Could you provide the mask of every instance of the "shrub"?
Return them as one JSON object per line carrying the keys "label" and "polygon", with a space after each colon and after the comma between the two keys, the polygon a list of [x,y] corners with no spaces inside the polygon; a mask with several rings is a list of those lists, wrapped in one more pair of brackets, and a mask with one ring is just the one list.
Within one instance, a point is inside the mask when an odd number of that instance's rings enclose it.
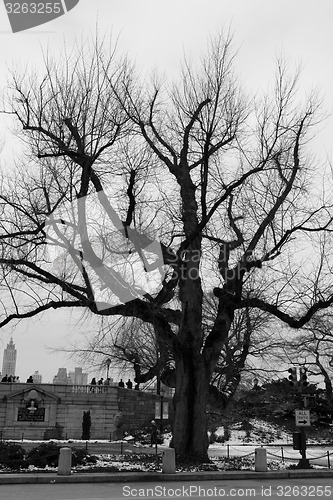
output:
{"label": "shrub", "polygon": [[[33,465],[37,467],[44,468],[47,466],[54,467],[58,467],[58,462],[60,450],[63,446],[58,445],[55,443],[52,442],[48,443],[43,443],[37,447],[33,449],[27,454],[26,458],[29,465]],[[84,449],[72,448],[72,466],[81,465],[88,463],[96,463],[97,460],[95,456],[88,455]]]}
{"label": "shrub", "polygon": [[26,468],[28,465],[24,459],[26,451],[19,445],[14,443],[6,442],[0,442],[0,464],[11,469],[15,469]]}
{"label": "shrub", "polygon": [[60,446],[52,442],[48,443],[43,443],[38,446],[27,453],[26,458],[29,465],[33,465],[37,467],[44,468],[47,466],[55,467],[58,466],[58,461]]}
{"label": "shrub", "polygon": [[91,420],[90,411],[88,411],[83,413],[82,430],[82,439],[85,440],[89,440],[90,438]]}
{"label": "shrub", "polygon": [[97,462],[97,458],[93,455],[89,455],[84,449],[80,448],[72,448],[72,466],[83,465],[87,463],[95,463]]}

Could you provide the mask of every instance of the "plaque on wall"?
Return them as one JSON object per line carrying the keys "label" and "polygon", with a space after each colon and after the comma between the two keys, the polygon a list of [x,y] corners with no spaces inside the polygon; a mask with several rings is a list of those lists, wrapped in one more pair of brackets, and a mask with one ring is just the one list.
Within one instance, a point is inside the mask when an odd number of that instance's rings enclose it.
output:
{"label": "plaque on wall", "polygon": [[18,410],[18,415],[17,420],[20,421],[28,421],[41,422],[45,421],[45,408],[42,408],[38,407],[37,403],[35,400],[31,400],[27,405],[26,407],[20,407]]}

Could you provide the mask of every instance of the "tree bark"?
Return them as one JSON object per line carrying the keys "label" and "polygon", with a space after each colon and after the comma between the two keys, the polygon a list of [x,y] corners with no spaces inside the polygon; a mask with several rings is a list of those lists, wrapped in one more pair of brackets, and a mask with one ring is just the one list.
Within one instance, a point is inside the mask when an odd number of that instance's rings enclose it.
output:
{"label": "tree bark", "polygon": [[177,361],[176,380],[176,390],[174,400],[175,410],[175,414],[173,426],[173,444],[176,454],[203,461],[208,460],[208,454],[207,452],[209,443],[207,433],[206,406],[208,390],[208,382],[204,364],[201,354],[192,352],[181,353],[178,357]]}

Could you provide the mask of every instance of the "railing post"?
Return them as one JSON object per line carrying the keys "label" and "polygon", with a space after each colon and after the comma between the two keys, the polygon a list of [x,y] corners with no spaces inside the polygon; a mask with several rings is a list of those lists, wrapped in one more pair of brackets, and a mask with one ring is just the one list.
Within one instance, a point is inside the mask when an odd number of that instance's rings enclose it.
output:
{"label": "railing post", "polygon": [[262,447],[255,449],[255,471],[258,472],[266,472],[267,470],[267,455],[266,451],[267,450]]}
{"label": "railing post", "polygon": [[70,447],[65,447],[61,448],[59,453],[58,468],[57,474],[60,475],[71,475],[71,473],[72,451]]}
{"label": "railing post", "polygon": [[172,448],[165,448],[162,453],[162,472],[165,473],[175,473],[175,450]]}
{"label": "railing post", "polygon": [[281,453],[282,459],[282,463],[284,463],[284,451],[282,445],[281,448]]}
{"label": "railing post", "polygon": [[328,465],[329,470],[331,468],[330,463],[330,453],[328,449],[327,453]]}

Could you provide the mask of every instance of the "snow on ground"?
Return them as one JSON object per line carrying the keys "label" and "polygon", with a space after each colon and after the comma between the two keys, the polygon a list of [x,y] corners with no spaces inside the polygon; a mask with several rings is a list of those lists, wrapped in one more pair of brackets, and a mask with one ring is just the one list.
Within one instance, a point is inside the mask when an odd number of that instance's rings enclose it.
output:
{"label": "snow on ground", "polygon": [[[260,445],[269,443],[280,444],[288,444],[292,443],[292,436],[290,432],[282,430],[280,426],[272,424],[260,419],[249,419],[248,431],[244,430],[242,422],[235,423],[228,427],[229,439],[225,440],[225,444],[233,444],[248,443]],[[222,426],[216,429],[215,433],[222,441],[225,431],[225,427]]]}

